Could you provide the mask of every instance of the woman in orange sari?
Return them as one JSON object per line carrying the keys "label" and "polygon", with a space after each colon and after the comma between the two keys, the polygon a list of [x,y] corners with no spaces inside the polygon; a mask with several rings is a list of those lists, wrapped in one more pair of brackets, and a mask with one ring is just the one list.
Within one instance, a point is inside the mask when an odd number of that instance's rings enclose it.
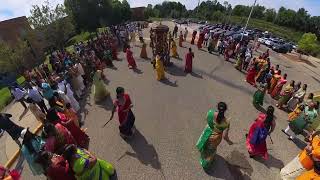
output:
{"label": "woman in orange sari", "polygon": [[182,31],[180,31],[179,42],[179,47],[183,47],[182,44],[183,40],[183,36]]}
{"label": "woman in orange sari", "polygon": [[270,95],[271,95],[272,98],[276,98],[280,95],[280,91],[281,92],[283,87],[287,82],[287,74],[284,74],[283,78],[280,79]]}
{"label": "woman in orange sari", "polygon": [[268,89],[268,93],[271,94],[278,82],[281,78],[281,70],[278,70],[276,74],[275,72],[274,75],[273,75],[271,80],[270,83],[270,88]]}

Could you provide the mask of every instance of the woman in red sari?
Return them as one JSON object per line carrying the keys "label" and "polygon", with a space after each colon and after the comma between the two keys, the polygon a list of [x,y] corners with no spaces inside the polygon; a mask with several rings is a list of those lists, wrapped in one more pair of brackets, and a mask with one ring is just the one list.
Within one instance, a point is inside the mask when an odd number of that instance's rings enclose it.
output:
{"label": "woman in red sari", "polygon": [[202,44],[204,40],[204,34],[202,31],[199,35],[199,36],[197,44],[198,49],[201,49],[202,48]]}
{"label": "woman in red sari", "polygon": [[49,180],[76,180],[75,176],[73,174],[72,170],[69,165],[68,161],[67,161],[61,156],[50,152],[44,151],[42,151],[39,155],[38,159],[37,160],[42,166],[45,172],[44,173]]}
{"label": "woman in red sari", "polygon": [[135,117],[131,109],[133,106],[129,95],[124,93],[124,88],[120,87],[116,88],[117,98],[114,102],[114,106],[112,112],[112,116],[111,114],[110,120],[113,119],[114,114],[117,109],[118,113],[118,115],[120,126],[119,124],[120,135],[124,138],[131,137],[134,133],[135,128],[134,127]]}
{"label": "woman in red sari", "polygon": [[51,108],[47,114],[46,118],[49,122],[54,124],[55,125],[58,123],[62,124],[62,125],[68,129],[74,138],[78,146],[83,147],[81,148],[86,148],[88,147],[89,139],[88,135],[78,127],[77,127],[73,121],[68,119],[63,113],[57,111],[56,109],[52,108]]}
{"label": "woman in red sari", "polygon": [[57,125],[50,124],[52,123],[48,123],[44,125],[43,130],[43,136],[45,136],[46,140],[46,142],[44,146],[44,149],[47,151],[55,153],[61,152],[62,154],[62,151],[65,145],[70,144],[76,144],[75,140],[69,131],[63,126],[59,123],[55,124]]}
{"label": "woman in red sari", "polygon": [[279,80],[277,84],[273,90],[270,95],[271,95],[272,98],[276,98],[280,95],[280,91],[281,92],[283,87],[287,82],[287,74],[283,74],[285,75]]}
{"label": "woman in red sari", "polygon": [[246,134],[246,144],[248,152],[251,158],[258,155],[263,157],[264,159],[268,159],[268,157],[266,141],[267,136],[271,134],[275,128],[276,125],[273,114],[275,109],[271,106],[269,106],[266,114],[262,113],[260,113],[257,119],[253,123],[250,128],[249,133],[250,134]]}
{"label": "woman in red sari", "polygon": [[186,59],[185,70],[183,70],[187,73],[192,73],[192,61],[194,57],[194,53],[193,53],[191,48],[189,48],[189,51],[186,55]]}
{"label": "woman in red sari", "polygon": [[251,63],[251,65],[248,71],[246,78],[246,82],[250,83],[251,85],[256,86],[255,77],[257,73],[257,66],[255,62],[256,60],[256,58],[254,58]]}
{"label": "woman in red sari", "polygon": [[130,69],[134,69],[137,68],[135,60],[133,56],[133,52],[129,49],[131,48],[129,46],[126,51],[126,56],[128,63],[128,65]]}

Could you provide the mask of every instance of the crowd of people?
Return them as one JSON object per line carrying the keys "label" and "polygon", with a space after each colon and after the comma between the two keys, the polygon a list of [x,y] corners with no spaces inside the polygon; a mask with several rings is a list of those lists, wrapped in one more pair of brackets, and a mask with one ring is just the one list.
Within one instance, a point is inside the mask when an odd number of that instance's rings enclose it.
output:
{"label": "crowd of people", "polygon": [[[320,147],[319,141],[320,119],[320,110],[319,103],[313,100],[313,93],[310,93],[306,99],[307,89],[307,84],[303,84],[292,80],[288,84],[287,74],[282,72],[279,65],[272,65],[270,58],[270,54],[269,49],[258,57],[254,57],[253,52],[259,50],[260,44],[256,40],[251,45],[249,41],[235,40],[232,36],[226,37],[222,34],[216,35],[204,30],[199,33],[197,47],[200,49],[207,46],[209,53],[217,52],[218,55],[223,54],[226,61],[230,61],[231,57],[235,59],[235,68],[240,71],[246,71],[246,81],[257,89],[253,96],[253,105],[258,108],[263,106],[264,98],[267,93],[277,101],[276,107],[289,113],[288,118],[289,126],[283,131],[292,141],[299,134],[303,135],[308,145],[296,158],[281,170],[281,179],[311,179],[316,177],[320,178],[320,159],[317,151]],[[207,125],[197,143],[197,147],[200,152],[200,164],[206,169],[212,164],[217,147],[220,143],[223,137],[229,144],[233,144],[228,137],[230,122],[223,116],[227,108],[226,103],[220,102],[217,106],[217,110],[212,109],[207,112]],[[276,124],[274,118],[274,107],[269,106],[265,112],[261,112],[256,119],[250,126],[249,132],[246,135],[246,144],[249,155],[252,158],[257,155],[262,157],[268,159],[266,140],[269,135],[272,142],[270,134],[274,131]],[[198,32],[194,31],[192,34],[191,44],[195,44],[196,36]]]}
{"label": "crowd of people", "polygon": [[[21,103],[25,110],[29,109],[40,123],[44,124],[40,133],[32,133],[28,128],[17,125],[12,119],[12,114],[1,113],[1,117],[0,129],[7,132],[20,147],[21,153],[26,160],[33,174],[38,175],[43,174],[49,179],[65,180],[76,179],[88,179],[92,180],[107,179],[115,173],[114,167],[109,163],[96,157],[93,153],[87,150],[90,139],[85,130],[81,128],[83,123],[80,119],[79,114],[81,110],[80,102],[88,93],[88,87],[92,85],[94,101],[97,103],[107,98],[110,94],[107,89],[105,81],[107,80],[103,72],[106,67],[114,68],[113,61],[118,60],[117,54],[119,46],[123,45],[127,56],[130,68],[136,67],[130,47],[127,38],[121,37],[121,29],[124,27],[114,27],[110,30],[97,33],[96,37],[91,39],[86,43],[81,42],[74,45],[74,52],[71,53],[65,50],[57,50],[51,53],[49,64],[45,64],[32,70],[27,70],[24,75],[26,82],[24,87],[17,84],[12,85],[9,88],[16,101]],[[122,87],[117,87],[116,92],[117,96],[114,102],[114,106],[110,120],[113,119],[114,112],[118,112],[120,135],[124,138],[128,138],[132,136],[135,128],[134,125],[135,118],[131,109],[133,106],[129,96]]]}
{"label": "crowd of people", "polygon": [[[81,127],[83,123],[78,116],[81,109],[79,101],[88,93],[86,87],[93,85],[94,102],[102,101],[110,95],[105,83],[106,77],[103,72],[106,67],[114,68],[113,61],[118,60],[118,48],[123,50],[130,69],[136,69],[137,65],[129,44],[135,44],[137,34],[142,45],[140,58],[148,58],[141,26],[137,23],[110,27],[110,30],[98,33],[86,43],[81,42],[75,45],[73,53],[63,50],[56,50],[50,54],[50,66],[45,64],[30,71],[25,71],[26,86],[22,87],[16,84],[9,88],[16,101],[21,103],[25,109],[29,108],[39,122],[44,125],[40,135],[29,131],[29,129],[15,124],[11,119],[13,115],[2,113],[0,117],[1,119],[0,129],[7,132],[19,146],[33,174],[38,175],[42,174],[51,179],[94,179],[92,180],[107,179],[115,173],[115,168],[109,163],[96,157],[93,153],[87,150],[90,138]],[[253,106],[263,106],[264,98],[267,93],[278,102],[276,106],[280,109],[289,111],[289,125],[283,132],[289,135],[289,139],[294,139],[296,134],[302,134],[310,145],[296,158],[281,170],[281,178],[288,179],[313,176],[320,171],[320,156],[317,151],[320,146],[320,135],[319,102],[314,102],[312,93],[305,99],[308,85],[293,81],[287,84],[287,74],[282,74],[280,66],[271,64],[269,50],[257,57],[253,57],[253,52],[259,48],[259,44],[255,43],[251,45],[248,41],[240,41],[221,35],[217,36],[208,32],[200,32],[197,39],[197,31],[192,32],[191,44],[196,44],[199,49],[207,47],[209,53],[223,54],[226,61],[231,61],[231,57],[236,59],[235,68],[240,71],[247,71],[246,81],[257,89],[253,96]],[[209,110],[206,117],[207,124],[196,145],[200,153],[200,164],[205,170],[212,165],[218,147],[223,138],[230,145],[234,144],[229,138],[230,120],[225,117],[228,105],[224,102],[218,102],[217,107]],[[267,145],[266,140],[275,129],[274,107],[268,106],[266,111],[259,114],[255,121],[250,126],[249,131],[246,135],[246,146],[250,157],[261,156],[268,160]],[[118,87],[110,121],[117,110],[119,121],[119,131],[122,138],[131,138],[135,131],[135,116],[132,111],[133,103],[123,87]],[[176,25],[170,38],[171,44],[171,54],[174,59],[179,57],[175,40],[178,39],[178,46],[183,48],[183,43],[187,41],[188,33],[187,28],[178,35],[178,29]],[[156,55],[154,66],[156,73],[156,79],[160,81],[165,79],[165,69],[163,59],[160,55]],[[185,73],[192,73],[192,67],[194,55],[191,46],[185,56]],[[151,40],[151,47],[155,46]]]}

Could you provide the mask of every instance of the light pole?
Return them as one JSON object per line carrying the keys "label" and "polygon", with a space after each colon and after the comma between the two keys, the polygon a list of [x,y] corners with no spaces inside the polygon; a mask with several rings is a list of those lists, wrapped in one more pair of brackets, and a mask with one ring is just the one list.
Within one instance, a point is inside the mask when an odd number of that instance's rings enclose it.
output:
{"label": "light pole", "polygon": [[241,38],[241,42],[243,39],[244,33],[246,30],[250,19],[254,8],[256,4],[257,0],[255,0],[253,6],[252,7],[249,15],[244,29],[243,30]]}

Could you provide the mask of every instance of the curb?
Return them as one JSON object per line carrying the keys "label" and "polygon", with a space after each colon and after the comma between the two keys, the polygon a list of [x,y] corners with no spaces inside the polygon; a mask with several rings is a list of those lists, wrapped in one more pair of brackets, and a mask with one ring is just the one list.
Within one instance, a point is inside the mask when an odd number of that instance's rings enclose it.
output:
{"label": "curb", "polygon": [[[14,163],[19,156],[20,154],[20,149],[16,151],[14,155],[10,158],[4,166],[8,169],[10,169],[10,168]],[[43,125],[41,122],[32,133],[36,134],[40,131],[43,126]]]}

